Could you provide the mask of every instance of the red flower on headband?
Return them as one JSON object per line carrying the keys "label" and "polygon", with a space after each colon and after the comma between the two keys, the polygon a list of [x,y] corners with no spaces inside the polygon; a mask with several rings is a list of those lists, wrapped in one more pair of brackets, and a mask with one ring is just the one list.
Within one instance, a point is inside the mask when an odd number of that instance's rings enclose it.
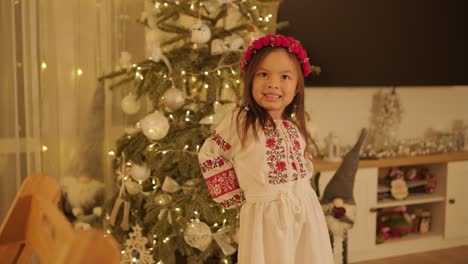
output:
{"label": "red flower on headband", "polygon": [[242,71],[245,72],[247,68],[249,62],[257,51],[263,48],[268,46],[279,47],[283,47],[296,56],[301,64],[301,68],[304,76],[307,76],[310,72],[310,68],[309,59],[306,52],[301,45],[300,42],[291,37],[287,37],[282,35],[274,35],[270,34],[253,41],[252,43],[248,48],[244,54],[241,59],[242,67]]}
{"label": "red flower on headband", "polygon": [[300,50],[296,53],[295,53],[298,58],[300,61],[304,60],[307,56],[307,54],[305,50],[302,49]]}
{"label": "red flower on headband", "polygon": [[245,55],[244,56],[247,61],[251,61],[250,60],[252,57],[254,53],[254,48],[250,47],[249,47],[245,53]]}
{"label": "red flower on headband", "polygon": [[273,46],[278,47],[288,47],[290,43],[290,39],[289,41],[285,36],[279,35],[277,35],[272,42]]}
{"label": "red flower on headband", "polygon": [[254,48],[258,50],[259,49],[263,48],[264,46],[265,45],[261,42],[263,41],[257,40],[253,42],[252,45]]}

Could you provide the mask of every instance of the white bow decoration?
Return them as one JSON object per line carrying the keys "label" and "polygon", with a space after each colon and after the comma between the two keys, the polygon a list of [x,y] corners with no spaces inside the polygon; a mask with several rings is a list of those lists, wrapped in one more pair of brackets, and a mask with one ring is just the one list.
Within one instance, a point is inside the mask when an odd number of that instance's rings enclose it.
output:
{"label": "white bow decoration", "polygon": [[234,243],[233,242],[233,240],[228,234],[230,231],[230,227],[221,227],[217,232],[212,234],[213,237],[216,242],[226,256],[230,255],[236,252],[236,248],[230,244]]}
{"label": "white bow decoration", "polygon": [[129,228],[130,202],[124,199],[124,197],[126,190],[124,183],[130,174],[130,170],[126,163],[125,155],[126,154],[122,153],[122,158],[121,165],[116,172],[120,181],[120,189],[118,198],[116,200],[112,209],[109,222],[111,226],[114,226],[116,223],[118,213],[121,207],[123,207],[123,217],[121,221],[120,226],[123,230],[128,230]]}
{"label": "white bow decoration", "polygon": [[160,60],[164,60],[163,61],[167,67],[170,73],[172,72],[172,68],[170,62],[167,58],[163,53],[161,48],[160,47],[159,43],[156,43],[155,45],[154,43],[151,51],[151,55],[150,59],[154,61],[155,62],[159,62]]}
{"label": "white bow decoration", "polygon": [[202,124],[211,124],[213,128],[214,127],[215,127],[224,119],[225,115],[231,112],[235,109],[237,105],[234,103],[222,104],[218,102],[214,102],[214,114],[208,116],[203,118],[199,123]]}
{"label": "white bow decoration", "polygon": [[174,179],[168,176],[165,179],[163,184],[161,188],[164,191],[170,193],[174,193],[182,189],[185,195],[191,192],[195,187],[197,185],[201,182],[201,179],[192,179],[187,181],[183,183],[183,186],[179,185]]}
{"label": "white bow decoration", "polygon": [[162,190],[169,193],[173,193],[178,191],[182,189],[182,188],[175,180],[168,176],[165,177],[162,187]]}
{"label": "white bow decoration", "polygon": [[235,34],[225,38],[224,40],[218,39],[214,39],[211,43],[211,55],[218,55],[227,52],[233,52],[240,51],[244,43],[244,40],[239,36]]}

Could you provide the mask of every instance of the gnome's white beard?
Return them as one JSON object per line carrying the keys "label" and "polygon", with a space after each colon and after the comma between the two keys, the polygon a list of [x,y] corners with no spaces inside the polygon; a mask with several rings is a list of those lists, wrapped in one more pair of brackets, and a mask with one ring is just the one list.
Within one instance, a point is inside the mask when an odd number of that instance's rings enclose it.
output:
{"label": "gnome's white beard", "polygon": [[84,183],[80,182],[77,178],[73,177],[68,177],[61,180],[63,191],[67,193],[67,199],[69,203],[72,208],[85,208],[92,205],[96,204],[96,199],[99,194],[103,192],[103,184],[98,181],[93,179],[89,182]]}
{"label": "gnome's white beard", "polygon": [[[341,221],[328,213],[326,212],[330,212],[333,210],[333,206],[334,208],[333,202],[327,204],[323,204],[322,207],[325,213],[325,218],[329,229],[334,236],[341,236],[343,237],[349,229],[353,226],[349,223]],[[343,203],[343,207],[344,207],[346,211],[345,216],[354,222],[355,221],[356,209],[356,205],[344,204]]]}

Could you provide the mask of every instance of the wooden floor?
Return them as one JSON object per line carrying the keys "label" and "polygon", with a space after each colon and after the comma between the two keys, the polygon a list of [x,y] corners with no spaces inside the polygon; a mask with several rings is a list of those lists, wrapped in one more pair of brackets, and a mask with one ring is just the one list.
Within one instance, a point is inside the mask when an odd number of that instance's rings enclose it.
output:
{"label": "wooden floor", "polygon": [[388,258],[375,260],[359,262],[355,262],[354,264],[468,264],[468,246],[463,246],[441,250],[427,252],[402,256]]}

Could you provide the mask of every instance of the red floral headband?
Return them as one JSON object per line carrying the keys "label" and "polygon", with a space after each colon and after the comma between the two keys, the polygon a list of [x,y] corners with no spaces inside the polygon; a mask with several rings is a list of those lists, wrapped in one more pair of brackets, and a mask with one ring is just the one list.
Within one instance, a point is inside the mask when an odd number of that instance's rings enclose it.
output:
{"label": "red floral headband", "polygon": [[245,72],[247,68],[249,62],[257,51],[263,48],[268,46],[277,47],[283,47],[287,49],[291,53],[295,55],[298,59],[301,65],[302,71],[305,78],[310,72],[310,68],[309,59],[306,52],[303,48],[299,41],[291,37],[287,37],[282,35],[275,35],[269,34],[258,39],[252,42],[252,43],[247,49],[241,59],[242,71]]}

